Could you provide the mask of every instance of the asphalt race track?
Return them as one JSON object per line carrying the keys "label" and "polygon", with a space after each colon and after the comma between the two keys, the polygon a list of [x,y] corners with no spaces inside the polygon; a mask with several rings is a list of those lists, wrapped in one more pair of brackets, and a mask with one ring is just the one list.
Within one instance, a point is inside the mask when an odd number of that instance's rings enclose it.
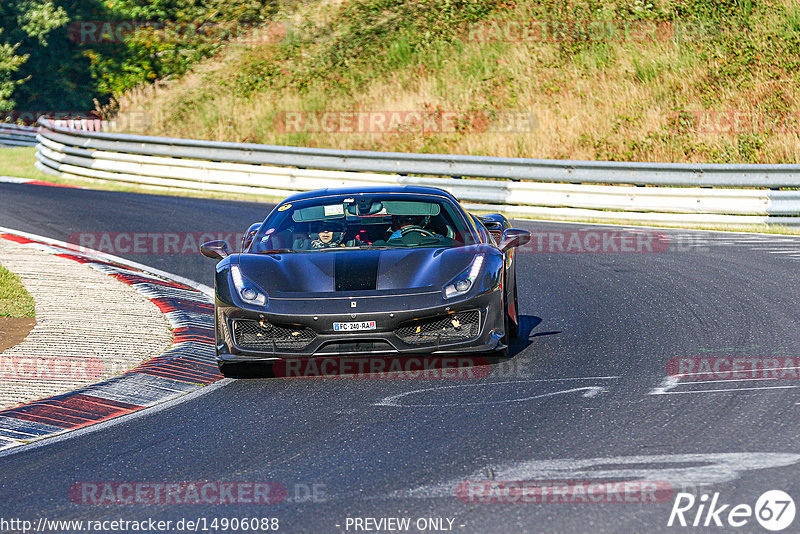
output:
{"label": "asphalt race track", "polygon": [[[728,513],[737,503],[753,506],[764,491],[781,490],[800,498],[800,393],[797,369],[784,370],[777,380],[745,373],[743,378],[668,379],[671,358],[777,359],[782,367],[800,357],[799,238],[664,230],[637,230],[658,245],[648,252],[549,253],[555,236],[620,231],[611,227],[519,221],[517,226],[545,234],[544,253],[521,252],[517,257],[522,333],[508,361],[493,365],[486,377],[467,379],[263,379],[230,381],[194,399],[98,430],[0,457],[0,517],[28,519],[186,520],[245,517],[279,518],[281,532],[360,532],[354,518],[411,518],[409,531],[417,533],[417,519],[442,518],[444,522],[421,524],[425,531],[490,532],[766,532],[752,516],[740,529],[728,525]],[[270,205],[0,183],[0,225],[66,241],[80,232],[113,233],[240,232],[269,213]],[[287,489],[287,497],[274,504],[84,504],[74,493],[78,483],[178,483],[189,481],[275,483]],[[619,503],[614,489],[598,502],[510,502],[457,491],[469,480],[479,488],[488,481],[595,482],[643,481],[671,489],[667,498]],[[718,505],[730,504],[719,516],[725,527],[666,526],[678,491],[718,497]],[[196,253],[175,254],[116,254],[211,285],[214,263]],[[690,523],[699,508],[696,504],[685,516]],[[800,517],[786,531],[799,531]]]}

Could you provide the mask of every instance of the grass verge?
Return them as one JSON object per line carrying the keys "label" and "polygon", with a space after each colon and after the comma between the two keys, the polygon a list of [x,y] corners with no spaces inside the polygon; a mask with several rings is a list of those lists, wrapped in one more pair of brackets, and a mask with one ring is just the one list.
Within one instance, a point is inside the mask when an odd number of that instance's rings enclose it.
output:
{"label": "grass verge", "polygon": [[35,147],[4,147],[0,149],[0,176],[8,176],[38,180],[50,180],[50,177],[40,171],[34,166],[35,158]]}
{"label": "grass verge", "polygon": [[0,265],[0,317],[35,317],[34,301],[17,276]]}

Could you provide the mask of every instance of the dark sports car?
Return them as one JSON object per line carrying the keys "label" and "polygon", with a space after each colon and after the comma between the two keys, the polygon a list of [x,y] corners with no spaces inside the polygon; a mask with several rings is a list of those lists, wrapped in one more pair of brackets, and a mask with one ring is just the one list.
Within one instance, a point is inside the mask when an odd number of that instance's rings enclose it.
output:
{"label": "dark sports car", "polygon": [[274,208],[264,222],[253,224],[243,238],[241,253],[231,254],[225,241],[203,243],[201,253],[220,262],[216,265],[215,302],[217,360],[222,374],[237,376],[239,364],[270,363],[283,359],[360,354],[383,355],[490,353],[504,356],[509,338],[519,331],[514,249],[530,240],[529,232],[509,228],[509,221],[502,215],[475,216],[467,212],[451,194],[439,189],[414,186],[381,187],[320,190],[293,195]]}

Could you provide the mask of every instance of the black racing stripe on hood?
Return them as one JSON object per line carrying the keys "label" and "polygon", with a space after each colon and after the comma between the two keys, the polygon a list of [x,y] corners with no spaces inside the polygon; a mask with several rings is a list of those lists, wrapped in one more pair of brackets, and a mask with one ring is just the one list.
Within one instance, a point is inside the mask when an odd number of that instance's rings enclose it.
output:
{"label": "black racing stripe on hood", "polygon": [[344,253],[336,255],[335,262],[335,291],[368,290],[375,290],[377,286],[378,267],[380,258],[380,253],[376,251],[374,254],[364,252],[352,254]]}

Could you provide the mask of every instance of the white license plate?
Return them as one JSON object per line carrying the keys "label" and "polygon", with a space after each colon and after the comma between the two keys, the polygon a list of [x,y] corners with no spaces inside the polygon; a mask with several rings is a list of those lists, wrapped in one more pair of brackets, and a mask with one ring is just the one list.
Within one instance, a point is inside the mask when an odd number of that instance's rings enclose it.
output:
{"label": "white license plate", "polygon": [[368,330],[372,330],[376,329],[376,321],[363,321],[361,322],[348,322],[340,323],[336,322],[332,324],[335,331],[353,331]]}

